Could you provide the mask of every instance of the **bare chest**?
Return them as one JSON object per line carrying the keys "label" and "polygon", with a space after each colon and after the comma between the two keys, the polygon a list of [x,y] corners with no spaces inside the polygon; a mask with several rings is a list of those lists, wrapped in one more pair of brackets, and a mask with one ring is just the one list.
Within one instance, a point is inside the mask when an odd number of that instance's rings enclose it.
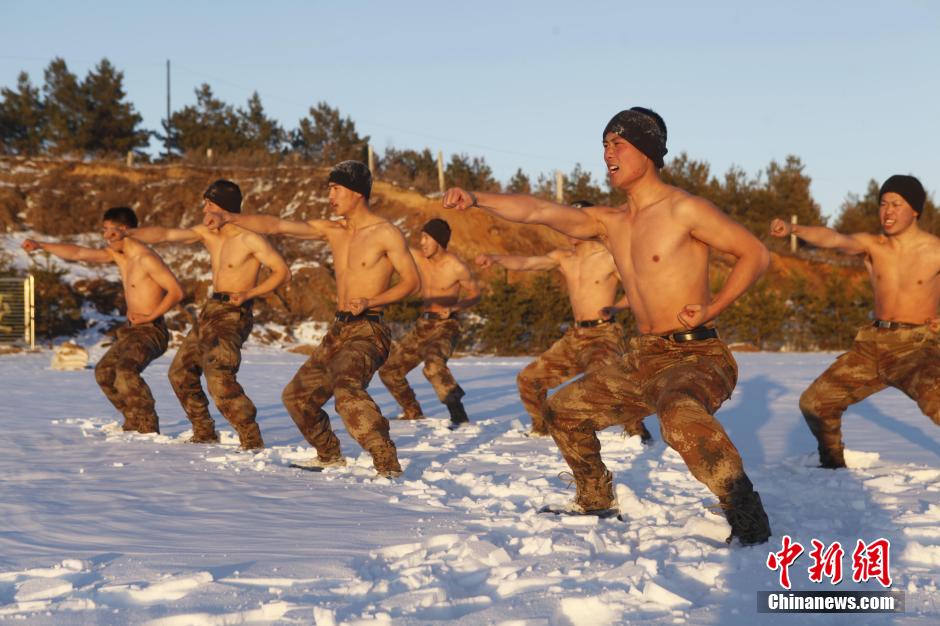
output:
{"label": "bare chest", "polygon": [[351,233],[345,232],[338,235],[334,238],[333,252],[334,256],[334,265],[338,271],[365,271],[387,262],[385,248],[380,238],[374,233],[369,232]]}
{"label": "bare chest", "polygon": [[646,275],[654,275],[676,271],[688,266],[690,262],[707,259],[707,248],[701,245],[697,245],[686,228],[664,213],[660,213],[651,215],[641,215],[632,219],[627,216],[620,217],[608,226],[609,239],[608,246],[625,280],[628,278],[626,274],[639,279]]}
{"label": "bare chest", "polygon": [[915,249],[900,251],[891,250],[889,246],[874,248],[865,262],[875,289],[889,290],[897,289],[912,294],[933,291],[940,288],[940,265],[937,261],[936,256],[932,259],[921,250]]}
{"label": "bare chest", "polygon": [[454,272],[448,267],[434,266],[427,259],[417,258],[416,262],[424,293],[438,293],[447,292],[458,287],[458,281]]}
{"label": "bare chest", "polygon": [[206,246],[212,260],[213,267],[218,271],[233,270],[238,270],[250,262],[254,262],[254,258],[251,252],[238,238],[221,236],[206,239]]}
{"label": "bare chest", "polygon": [[595,288],[604,286],[611,282],[616,280],[615,274],[616,268],[612,258],[605,250],[597,253],[584,256],[574,254],[562,260],[559,267],[570,289],[579,288]]}

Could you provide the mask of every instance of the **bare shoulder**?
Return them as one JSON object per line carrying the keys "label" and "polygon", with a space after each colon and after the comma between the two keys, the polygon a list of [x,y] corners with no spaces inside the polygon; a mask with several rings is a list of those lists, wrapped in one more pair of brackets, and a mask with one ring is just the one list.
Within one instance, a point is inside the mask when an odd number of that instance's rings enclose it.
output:
{"label": "bare shoulder", "polygon": [[695,220],[699,217],[716,213],[724,214],[719,208],[710,201],[703,197],[692,194],[676,187],[672,187],[666,198],[669,202],[669,206],[674,217],[684,220]]}
{"label": "bare shoulder", "polygon": [[928,232],[924,231],[924,248],[926,252],[926,256],[935,262],[940,264],[940,237]]}
{"label": "bare shoulder", "polygon": [[862,232],[846,235],[867,248],[870,248],[876,245],[887,242],[886,238],[880,235],[876,235],[869,233]]}
{"label": "bare shoulder", "polygon": [[214,234],[217,234],[217,231],[213,231],[206,226],[202,224],[198,224],[189,228],[190,231],[197,234],[204,239]]}
{"label": "bare shoulder", "polygon": [[382,218],[382,220],[369,227],[374,228],[377,234],[389,247],[402,248],[408,248],[403,234],[400,229],[390,222]]}
{"label": "bare shoulder", "polygon": [[624,215],[624,209],[621,207],[603,206],[597,205],[599,206],[586,207],[580,210],[594,218],[602,222],[606,220],[618,217]]}
{"label": "bare shoulder", "polygon": [[247,247],[253,250],[256,250],[260,248],[266,248],[270,246],[268,239],[263,235],[236,225],[237,230],[234,235],[234,236]]}
{"label": "bare shoulder", "polygon": [[307,225],[314,229],[317,229],[328,234],[335,234],[345,232],[348,230],[343,221],[339,220],[334,220],[314,218],[306,221]]}
{"label": "bare shoulder", "polygon": [[454,273],[458,275],[469,274],[469,267],[464,259],[453,253],[448,252],[449,258],[449,266]]}

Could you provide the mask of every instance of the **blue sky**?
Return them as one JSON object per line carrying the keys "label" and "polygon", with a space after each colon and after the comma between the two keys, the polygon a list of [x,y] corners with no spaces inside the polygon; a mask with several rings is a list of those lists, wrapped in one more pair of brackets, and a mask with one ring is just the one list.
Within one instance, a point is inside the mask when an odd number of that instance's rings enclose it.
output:
{"label": "blue sky", "polygon": [[158,128],[165,111],[165,61],[171,59],[174,109],[194,102],[194,88],[205,81],[226,101],[240,106],[257,89],[268,112],[289,129],[319,100],[350,116],[379,152],[390,145],[483,155],[503,182],[520,166],[532,177],[579,163],[603,181],[601,131],[614,112],[640,104],[660,111],[669,126],[669,155],[685,152],[712,165],[712,172],[721,175],[733,164],[752,174],[791,153],[802,157],[823,211],[833,215],[849,192],[863,193],[870,178],[881,180],[894,173],[915,173],[936,198],[940,175],[940,3],[927,1],[661,2],[428,2],[170,1],[143,3],[103,1],[89,3],[0,0],[0,85],[13,86],[21,69],[41,85],[43,69],[54,56],[62,56],[80,77],[105,56],[124,72],[126,90],[149,128]]}

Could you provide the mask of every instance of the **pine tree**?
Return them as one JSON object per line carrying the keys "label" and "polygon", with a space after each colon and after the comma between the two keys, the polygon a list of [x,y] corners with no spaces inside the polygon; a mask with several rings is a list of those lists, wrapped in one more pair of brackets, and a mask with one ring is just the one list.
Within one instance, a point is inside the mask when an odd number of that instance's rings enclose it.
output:
{"label": "pine tree", "polygon": [[80,135],[84,141],[83,145],[78,146],[84,153],[98,155],[121,154],[144,147],[149,143],[150,132],[139,128],[143,118],[135,111],[132,103],[125,101],[126,94],[123,88],[123,72],[118,71],[105,57],[86,77],[80,87],[85,106],[81,121],[81,130]]}
{"label": "pine tree", "polygon": [[248,101],[246,109],[239,109],[237,113],[239,121],[240,132],[246,142],[245,148],[256,152],[269,152],[275,154],[282,152],[287,135],[277,122],[266,115],[258,93],[254,92]]}
{"label": "pine tree", "polygon": [[507,193],[528,194],[532,194],[532,188],[531,183],[527,175],[523,172],[521,168],[518,168],[516,172],[507,184],[506,189]]}
{"label": "pine tree", "polygon": [[309,116],[300,120],[298,127],[291,132],[290,141],[292,150],[303,158],[324,165],[331,165],[344,160],[353,160],[366,161],[370,136],[360,136],[356,130],[355,124],[348,116],[343,118],[338,109],[333,108],[324,102],[319,102],[316,106],[309,109]]}
{"label": "pine tree", "polygon": [[48,132],[47,137],[50,142],[50,150],[56,154],[63,154],[82,151],[87,142],[85,134],[87,130],[85,123],[86,105],[81,86],[75,74],[70,72],[65,61],[57,56],[44,71],[44,82],[43,90]]}
{"label": "pine tree", "polygon": [[2,100],[0,104],[0,148],[8,154],[36,155],[43,150],[46,133],[44,106],[38,88],[32,85],[27,72],[21,72],[18,77],[16,91],[4,87],[0,93]]}
{"label": "pine tree", "polygon": [[219,153],[233,152],[245,147],[246,141],[239,125],[239,117],[232,106],[216,98],[208,84],[203,84],[195,90],[197,101],[196,105],[189,105],[171,115],[170,125],[173,130],[170,138],[172,149],[184,154],[188,153],[203,154],[209,147]]}
{"label": "pine tree", "polygon": [[569,203],[581,200],[585,200],[597,205],[605,204],[607,199],[605,194],[601,187],[593,182],[591,173],[584,170],[579,162],[569,174],[564,177],[563,188],[564,199]]}
{"label": "pine tree", "polygon": [[501,188],[499,183],[493,176],[492,169],[487,165],[484,157],[470,157],[466,154],[453,154],[445,169],[445,184],[448,188],[454,186],[473,190],[498,192]]}
{"label": "pine tree", "polygon": [[377,164],[378,176],[384,180],[392,182],[406,188],[410,188],[423,193],[429,193],[438,189],[437,160],[428,148],[420,152],[413,150],[398,150],[390,146],[378,160]]}

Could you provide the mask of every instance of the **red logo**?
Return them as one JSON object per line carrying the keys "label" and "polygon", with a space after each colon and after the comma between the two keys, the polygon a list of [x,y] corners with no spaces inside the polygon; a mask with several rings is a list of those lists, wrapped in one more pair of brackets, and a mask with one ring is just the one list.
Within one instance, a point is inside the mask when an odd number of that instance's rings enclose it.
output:
{"label": "red logo", "polygon": [[[852,554],[852,581],[859,583],[875,579],[886,589],[891,586],[890,565],[890,541],[884,538],[879,538],[867,544],[860,538]],[[813,562],[807,569],[810,582],[821,583],[827,578],[832,585],[838,585],[843,579],[843,559],[846,553],[839,541],[828,545],[815,538],[811,540],[812,550],[807,553]],[[779,571],[779,585],[786,589],[791,589],[791,581],[789,569],[805,551],[803,545],[795,541],[787,534],[782,537],[781,551],[768,553],[766,564],[771,571]]]}

